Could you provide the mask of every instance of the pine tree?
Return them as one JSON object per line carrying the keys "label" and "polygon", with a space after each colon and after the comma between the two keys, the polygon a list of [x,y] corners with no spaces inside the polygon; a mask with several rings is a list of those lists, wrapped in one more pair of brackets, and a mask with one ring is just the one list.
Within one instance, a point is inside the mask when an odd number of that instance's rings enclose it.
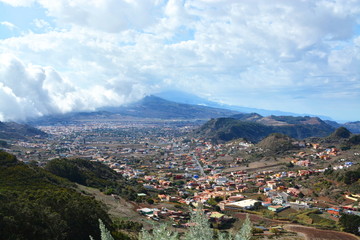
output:
{"label": "pine tree", "polygon": [[161,224],[157,227],[154,226],[153,229],[152,234],[145,230],[142,230],[139,236],[139,240],[177,240],[179,239],[178,234],[177,232],[172,232],[167,229],[167,225],[165,224]]}
{"label": "pine tree", "polygon": [[193,223],[194,225],[190,227],[188,232],[185,235],[185,240],[192,240],[196,239],[199,240],[208,240],[213,238],[213,230],[210,228],[210,224],[208,220],[203,211],[203,207],[201,203],[199,203],[197,208],[196,211],[192,212],[190,223]]}
{"label": "pine tree", "polygon": [[[190,222],[192,226],[190,226],[188,232],[186,232],[182,240],[211,240],[215,239],[214,233],[213,229],[210,228],[210,224],[206,216],[203,211],[203,208],[201,204],[199,204],[196,211],[192,212]],[[139,240],[180,240],[179,236],[176,232],[172,232],[168,230],[166,224],[162,224],[153,227],[152,233],[146,230],[142,230],[139,236]],[[252,236],[252,228],[253,226],[250,220],[248,214],[239,232],[234,237],[230,234],[224,233],[219,233],[217,240],[250,240]]]}
{"label": "pine tree", "polygon": [[[114,240],[114,239],[111,234],[110,232],[105,226],[101,219],[99,219],[99,226],[101,233],[101,240]],[[90,240],[94,240],[95,239],[91,236],[90,235]]]}
{"label": "pine tree", "polygon": [[114,240],[114,239],[111,234],[110,232],[105,226],[101,219],[99,219],[99,226],[101,233],[101,240]]}
{"label": "pine tree", "polygon": [[241,229],[240,230],[235,236],[235,240],[250,240],[252,235],[252,230],[253,226],[250,220],[249,215],[247,215],[245,220],[243,224]]}

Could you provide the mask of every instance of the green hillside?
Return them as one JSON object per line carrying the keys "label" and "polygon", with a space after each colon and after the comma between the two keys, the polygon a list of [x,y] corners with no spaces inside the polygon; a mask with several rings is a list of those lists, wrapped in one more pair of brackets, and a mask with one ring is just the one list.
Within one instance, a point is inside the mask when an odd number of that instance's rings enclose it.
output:
{"label": "green hillside", "polygon": [[145,193],[146,191],[141,184],[140,184],[135,180],[128,180],[122,177],[122,176],[103,164],[98,162],[93,162],[81,159],[56,159],[51,161],[46,165],[45,169],[52,173],[56,175],[67,179],[73,182],[87,186],[97,188],[102,190],[107,194],[113,193],[121,196],[128,200],[137,200],[137,193],[141,192]]}
{"label": "green hillside", "polygon": [[92,197],[84,196],[73,189],[74,184],[62,178],[56,176],[36,166],[26,165],[18,161],[13,155],[0,151],[0,235],[2,240],[25,239],[67,239],[88,240],[91,234],[95,239],[99,239],[100,234],[98,226],[98,219],[102,219],[109,227],[111,221],[103,205],[96,201]]}
{"label": "green hillside", "polygon": [[239,114],[234,116],[236,118],[223,118],[211,119],[201,127],[195,131],[194,135],[212,139],[216,141],[228,141],[239,138],[243,138],[253,142],[258,142],[267,136],[272,133],[281,133],[296,139],[302,139],[310,137],[324,137],[330,135],[333,131],[335,129],[318,118],[304,117],[277,116],[263,117],[257,114]]}
{"label": "green hillside", "polygon": [[298,147],[295,146],[291,143],[295,140],[283,134],[277,133],[273,133],[268,136],[258,143],[257,146],[272,153],[282,153],[289,150],[297,149]]}

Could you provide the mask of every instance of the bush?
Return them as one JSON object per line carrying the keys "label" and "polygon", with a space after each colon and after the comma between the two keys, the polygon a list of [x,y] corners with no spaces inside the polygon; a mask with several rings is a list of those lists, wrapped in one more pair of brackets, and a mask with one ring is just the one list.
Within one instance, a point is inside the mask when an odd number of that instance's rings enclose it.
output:
{"label": "bush", "polygon": [[340,217],[339,222],[345,232],[354,233],[352,234],[360,235],[359,231],[360,223],[360,216],[347,214],[344,214]]}

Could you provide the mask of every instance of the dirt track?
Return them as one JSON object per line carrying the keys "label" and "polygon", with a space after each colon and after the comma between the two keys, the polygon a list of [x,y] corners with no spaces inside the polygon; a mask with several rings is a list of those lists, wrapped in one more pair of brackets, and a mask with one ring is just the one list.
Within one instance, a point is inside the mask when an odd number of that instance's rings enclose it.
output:
{"label": "dirt track", "polygon": [[[287,221],[268,219],[258,215],[253,214],[249,214],[249,217],[252,222],[266,221],[270,225],[276,225],[278,224],[283,225],[284,229],[292,232],[296,232],[300,236],[306,240],[360,240],[360,238],[354,235],[348,233],[329,230],[322,230],[311,227],[302,226],[302,225],[291,224]],[[234,215],[237,218],[244,220],[247,214],[245,213],[238,213]]]}
{"label": "dirt track", "polygon": [[320,230],[315,228],[302,226],[298,225],[286,224],[285,226],[284,224],[284,229],[298,233],[304,236],[306,240],[359,240],[360,238],[348,233],[332,231],[330,230]]}

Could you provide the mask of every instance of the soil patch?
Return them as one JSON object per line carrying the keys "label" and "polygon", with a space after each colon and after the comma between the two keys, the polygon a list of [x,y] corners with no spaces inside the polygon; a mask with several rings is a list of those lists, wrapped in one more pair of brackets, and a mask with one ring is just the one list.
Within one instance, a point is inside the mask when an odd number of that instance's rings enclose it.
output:
{"label": "soil patch", "polygon": [[296,225],[286,224],[288,225],[284,225],[284,229],[298,233],[304,235],[306,240],[359,240],[360,238],[348,233],[332,231],[330,230],[320,230],[315,228]]}

